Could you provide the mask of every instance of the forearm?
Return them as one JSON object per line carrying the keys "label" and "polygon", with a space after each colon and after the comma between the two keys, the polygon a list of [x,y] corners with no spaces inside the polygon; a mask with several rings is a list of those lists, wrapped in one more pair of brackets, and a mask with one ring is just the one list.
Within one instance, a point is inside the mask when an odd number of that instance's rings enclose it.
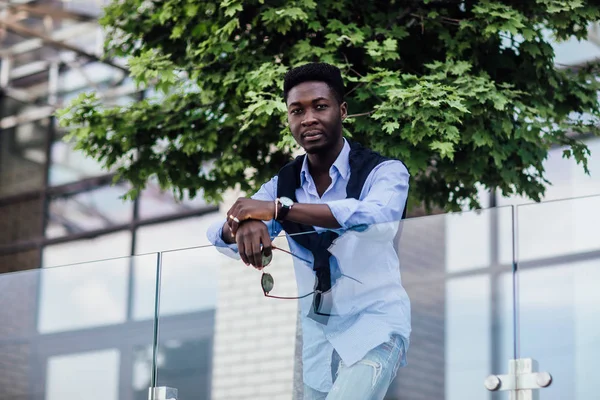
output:
{"label": "forearm", "polygon": [[332,213],[328,205],[324,204],[313,204],[295,203],[288,213],[285,219],[294,222],[309,225],[332,229],[340,228],[340,225]]}

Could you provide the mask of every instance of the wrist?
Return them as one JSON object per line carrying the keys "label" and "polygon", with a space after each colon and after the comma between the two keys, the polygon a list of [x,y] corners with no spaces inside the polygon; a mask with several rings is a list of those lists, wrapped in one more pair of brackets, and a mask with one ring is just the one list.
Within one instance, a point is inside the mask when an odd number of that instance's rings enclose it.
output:
{"label": "wrist", "polygon": [[283,221],[286,219],[287,215],[293,206],[294,205],[294,201],[289,198],[285,197],[281,197],[276,199],[277,209],[277,220],[279,221]]}
{"label": "wrist", "polygon": [[227,244],[235,244],[236,242],[234,237],[228,224],[226,223],[222,226],[221,239]]}

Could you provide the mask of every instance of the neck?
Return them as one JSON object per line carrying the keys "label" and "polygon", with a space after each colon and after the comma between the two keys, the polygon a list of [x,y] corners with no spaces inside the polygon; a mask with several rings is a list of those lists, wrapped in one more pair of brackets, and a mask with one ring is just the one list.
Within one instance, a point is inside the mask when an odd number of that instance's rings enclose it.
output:
{"label": "neck", "polygon": [[332,148],[325,152],[321,153],[307,154],[311,175],[328,174],[331,167],[339,155],[344,146],[344,140],[342,136],[340,136],[340,139]]}

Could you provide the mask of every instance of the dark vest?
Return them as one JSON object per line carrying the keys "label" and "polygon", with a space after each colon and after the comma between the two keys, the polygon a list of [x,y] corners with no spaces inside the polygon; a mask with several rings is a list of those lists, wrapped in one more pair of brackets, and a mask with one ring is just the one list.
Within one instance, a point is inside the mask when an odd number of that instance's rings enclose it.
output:
{"label": "dark vest", "polygon": [[[314,257],[314,264],[313,268],[317,277],[317,284],[315,289],[326,293],[332,286],[329,258],[333,255],[327,250],[340,234],[330,231],[324,231],[318,234],[309,232],[316,232],[312,226],[297,223],[289,221],[282,221],[282,228],[290,235],[302,233],[306,234],[291,237],[300,245],[311,251]],[[358,200],[365,182],[372,170],[381,163],[390,159],[382,156],[378,153],[364,147],[358,143],[350,142],[349,164],[350,168],[350,178],[346,188],[346,198],[353,198]],[[297,202],[295,192],[301,185],[301,179],[300,175],[305,155],[301,155],[281,169],[278,174],[277,197],[287,197]],[[406,203],[402,217],[404,219],[406,212]]]}

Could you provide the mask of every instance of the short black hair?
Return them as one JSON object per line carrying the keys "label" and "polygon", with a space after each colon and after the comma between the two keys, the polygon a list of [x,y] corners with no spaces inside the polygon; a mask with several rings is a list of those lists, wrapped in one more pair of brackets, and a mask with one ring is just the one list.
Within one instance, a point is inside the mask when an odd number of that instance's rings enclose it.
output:
{"label": "short black hair", "polygon": [[284,78],[284,100],[287,104],[288,95],[291,89],[301,83],[311,81],[316,81],[325,82],[333,92],[337,101],[341,104],[344,100],[345,91],[344,84],[339,68],[326,63],[309,63],[298,67],[290,69],[286,74]]}

